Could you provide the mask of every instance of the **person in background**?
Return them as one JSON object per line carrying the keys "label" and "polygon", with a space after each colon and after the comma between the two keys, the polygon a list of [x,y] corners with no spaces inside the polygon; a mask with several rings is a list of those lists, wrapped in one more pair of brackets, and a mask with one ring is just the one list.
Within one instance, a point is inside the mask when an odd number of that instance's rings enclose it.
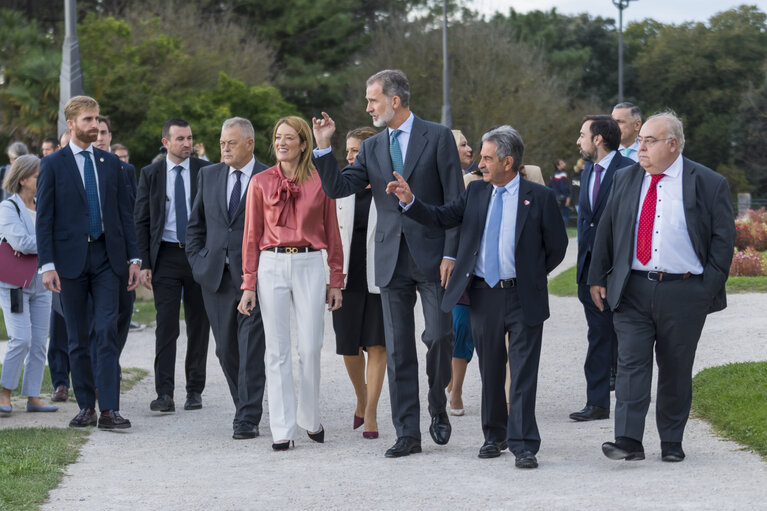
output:
{"label": "person in background", "polygon": [[579,212],[581,181],[581,174],[585,166],[585,162],[583,158],[579,158],[573,168],[573,174],[571,182],[571,204],[575,207],[576,213],[576,217]]}
{"label": "person in background", "polygon": [[71,132],[69,128],[67,128],[60,134],[59,139],[59,148],[61,148],[69,144],[69,142],[71,139]]}
{"label": "person in background", "polygon": [[621,131],[621,138],[619,150],[622,156],[629,158],[636,162],[638,161],[638,156],[639,146],[637,139],[642,126],[641,108],[629,102],[623,102],[615,105],[611,115],[618,124]]}
{"label": "person in background", "polygon": [[60,148],[58,140],[54,137],[48,137],[43,140],[41,147],[41,152],[43,157],[47,156],[51,154]]}
{"label": "person in background", "polygon": [[208,157],[206,156],[206,152],[205,147],[203,142],[198,142],[194,144],[194,152],[197,158],[202,159],[200,160],[210,161]]}
{"label": "person in background", "polygon": [[549,186],[555,193],[562,217],[565,227],[568,225],[570,213],[570,188],[568,184],[568,177],[566,171],[566,164],[564,160],[558,159],[555,165],[555,172],[550,179]]}
{"label": "person in background", "polygon": [[129,163],[130,158],[128,148],[124,145],[120,143],[114,143],[111,147],[113,152],[121,161],[125,163]]}
{"label": "person in background", "polygon": [[[9,164],[0,167],[0,183],[4,182],[5,176],[9,170],[15,159],[22,155],[29,154],[29,151],[26,145],[22,142],[17,141],[9,145],[6,150],[6,153],[9,159]],[[0,200],[5,200],[11,195],[4,189],[0,190]]]}
{"label": "person in background", "polygon": [[[242,296],[238,310],[249,317],[256,304],[256,291],[261,308],[266,344],[266,360],[270,424],[275,452],[287,450],[295,439],[297,426],[306,429],[309,439],[323,444],[325,432],[320,420],[320,358],[324,334],[323,303],[331,312],[341,308],[344,278],[342,249],[335,204],[322,190],[322,184],[312,163],[312,132],[306,121],[299,117],[291,116],[278,120],[273,131],[273,147],[278,164],[256,175],[247,195],[244,233],[242,247]],[[299,391],[296,397],[291,358],[291,308],[294,312],[299,362]],[[326,251],[331,280],[326,287],[322,249]]]}
{"label": "person in background", "polygon": [[[13,284],[0,281],[0,302],[9,339],[0,377],[0,413],[8,414],[12,412],[11,393],[17,386],[23,369],[21,394],[27,396],[26,411],[31,412],[54,412],[59,408],[43,403],[39,398],[45,363],[49,313],[51,305],[51,292],[44,288],[41,274],[36,272],[28,288],[19,288]],[[36,209],[35,200],[40,162],[39,157],[32,155],[22,155],[15,158],[3,182],[3,187],[11,196],[0,204],[0,236],[19,254],[36,254],[38,249],[35,231]]]}
{"label": "person in background", "polygon": [[[378,438],[377,409],[386,369],[386,356],[383,317],[380,290],[374,283],[374,240],[376,229],[377,211],[372,199],[372,190],[368,187],[358,193],[336,200],[336,210],[343,249],[343,272],[347,275],[342,293],[344,306],[333,312],[333,325],[336,336],[336,353],[343,356],[345,365],[356,394],[357,404],[353,419],[353,430],[364,424],[363,437],[370,439]],[[375,135],[378,131],[369,126],[349,131],[346,140],[346,160],[351,166],[359,152],[363,140]],[[363,350],[368,354],[367,367],[364,355]]]}

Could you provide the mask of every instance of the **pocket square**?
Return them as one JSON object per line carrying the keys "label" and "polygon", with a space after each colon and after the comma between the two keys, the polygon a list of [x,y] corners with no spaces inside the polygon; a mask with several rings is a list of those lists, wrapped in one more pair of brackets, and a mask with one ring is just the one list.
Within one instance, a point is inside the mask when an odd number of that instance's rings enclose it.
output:
{"label": "pocket square", "polygon": [[526,206],[530,205],[530,201],[528,200],[524,200],[524,205]]}

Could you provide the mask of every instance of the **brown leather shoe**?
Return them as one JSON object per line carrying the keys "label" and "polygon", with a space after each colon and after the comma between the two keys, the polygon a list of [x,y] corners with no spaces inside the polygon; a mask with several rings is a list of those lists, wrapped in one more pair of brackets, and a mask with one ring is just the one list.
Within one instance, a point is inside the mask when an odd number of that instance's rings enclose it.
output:
{"label": "brown leather shoe", "polygon": [[116,429],[127,429],[131,427],[131,424],[129,420],[124,418],[116,410],[112,410],[108,413],[102,412],[98,420],[98,428],[111,430]]}
{"label": "brown leather shoe", "polygon": [[51,401],[58,402],[67,402],[69,395],[69,388],[64,385],[59,385],[51,396]]}
{"label": "brown leather shoe", "polygon": [[83,408],[70,422],[68,427],[78,427],[80,428],[90,426],[97,426],[97,417],[95,409],[90,408]]}

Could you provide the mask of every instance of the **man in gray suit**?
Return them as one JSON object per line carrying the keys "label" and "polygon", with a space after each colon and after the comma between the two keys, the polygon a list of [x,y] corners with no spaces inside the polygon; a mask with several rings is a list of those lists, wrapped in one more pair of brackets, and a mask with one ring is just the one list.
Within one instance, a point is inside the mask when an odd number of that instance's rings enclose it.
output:
{"label": "man in gray suit", "polygon": [[445,388],[450,379],[453,335],[451,314],[440,309],[443,293],[455,263],[458,235],[456,228],[445,231],[432,226],[427,227],[401,215],[397,198],[386,194],[387,183],[394,180],[393,171],[401,174],[415,194],[427,204],[442,205],[459,196],[464,189],[458,152],[451,131],[446,127],[420,119],[411,113],[409,106],[409,84],[403,72],[396,70],[384,70],[368,78],[366,92],[367,110],[376,126],[388,128],[364,141],[355,162],[339,172],[329,144],[336,126],[325,112],[321,120],[313,119],[313,127],[318,146],[314,160],[325,191],[332,198],[346,197],[370,185],[379,214],[375,237],[375,284],[381,288],[393,422],[398,437],[395,445],[386,452],[386,457],[398,457],[421,452],[420,417],[418,382],[418,365],[414,334],[414,308],[417,288],[423,305],[425,325],[422,341],[427,345],[426,366],[429,384],[428,406],[431,417],[430,433],[436,444],[443,445],[449,441],[451,429],[446,410]]}
{"label": "man in gray suit", "polygon": [[249,317],[238,313],[237,306],[241,298],[242,248],[244,221],[245,194],[251,177],[267,167],[254,157],[254,128],[248,119],[236,117],[224,121],[220,141],[223,163],[202,167],[198,173],[197,194],[194,201],[186,233],[186,251],[195,281],[201,285],[204,304],[216,344],[216,353],[226,378],[236,409],[233,425],[235,439],[255,438],[259,433],[258,427],[262,414],[262,401],[265,383],[264,352],[264,335],[260,310],[257,305]]}
{"label": "man in gray suit", "polygon": [[610,198],[599,224],[593,249],[588,281],[594,303],[602,311],[605,298],[611,308],[618,341],[618,369],[616,382],[615,441],[602,444],[603,453],[610,459],[640,460],[645,458],[642,442],[645,417],[649,408],[654,350],[659,370],[656,404],[656,418],[661,444],[662,461],[679,462],[685,458],[682,441],[692,399],[692,370],[696,348],[707,314],[726,307],[725,284],[732,259],[735,229],[729,189],[725,179],[713,171],[682,156],[684,137],[682,123],[674,113],[666,112],[650,117],[641,129],[639,138],[639,163],[615,172]]}

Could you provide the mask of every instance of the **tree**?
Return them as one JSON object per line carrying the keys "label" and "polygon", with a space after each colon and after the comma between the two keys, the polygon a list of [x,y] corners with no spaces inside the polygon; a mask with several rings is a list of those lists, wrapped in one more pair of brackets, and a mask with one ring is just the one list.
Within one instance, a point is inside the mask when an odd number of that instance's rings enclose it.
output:
{"label": "tree", "polygon": [[745,174],[755,193],[761,197],[767,197],[767,145],[765,139],[767,132],[767,73],[760,88],[751,90],[746,94],[735,119],[732,138],[733,144],[733,154],[735,166]]}

